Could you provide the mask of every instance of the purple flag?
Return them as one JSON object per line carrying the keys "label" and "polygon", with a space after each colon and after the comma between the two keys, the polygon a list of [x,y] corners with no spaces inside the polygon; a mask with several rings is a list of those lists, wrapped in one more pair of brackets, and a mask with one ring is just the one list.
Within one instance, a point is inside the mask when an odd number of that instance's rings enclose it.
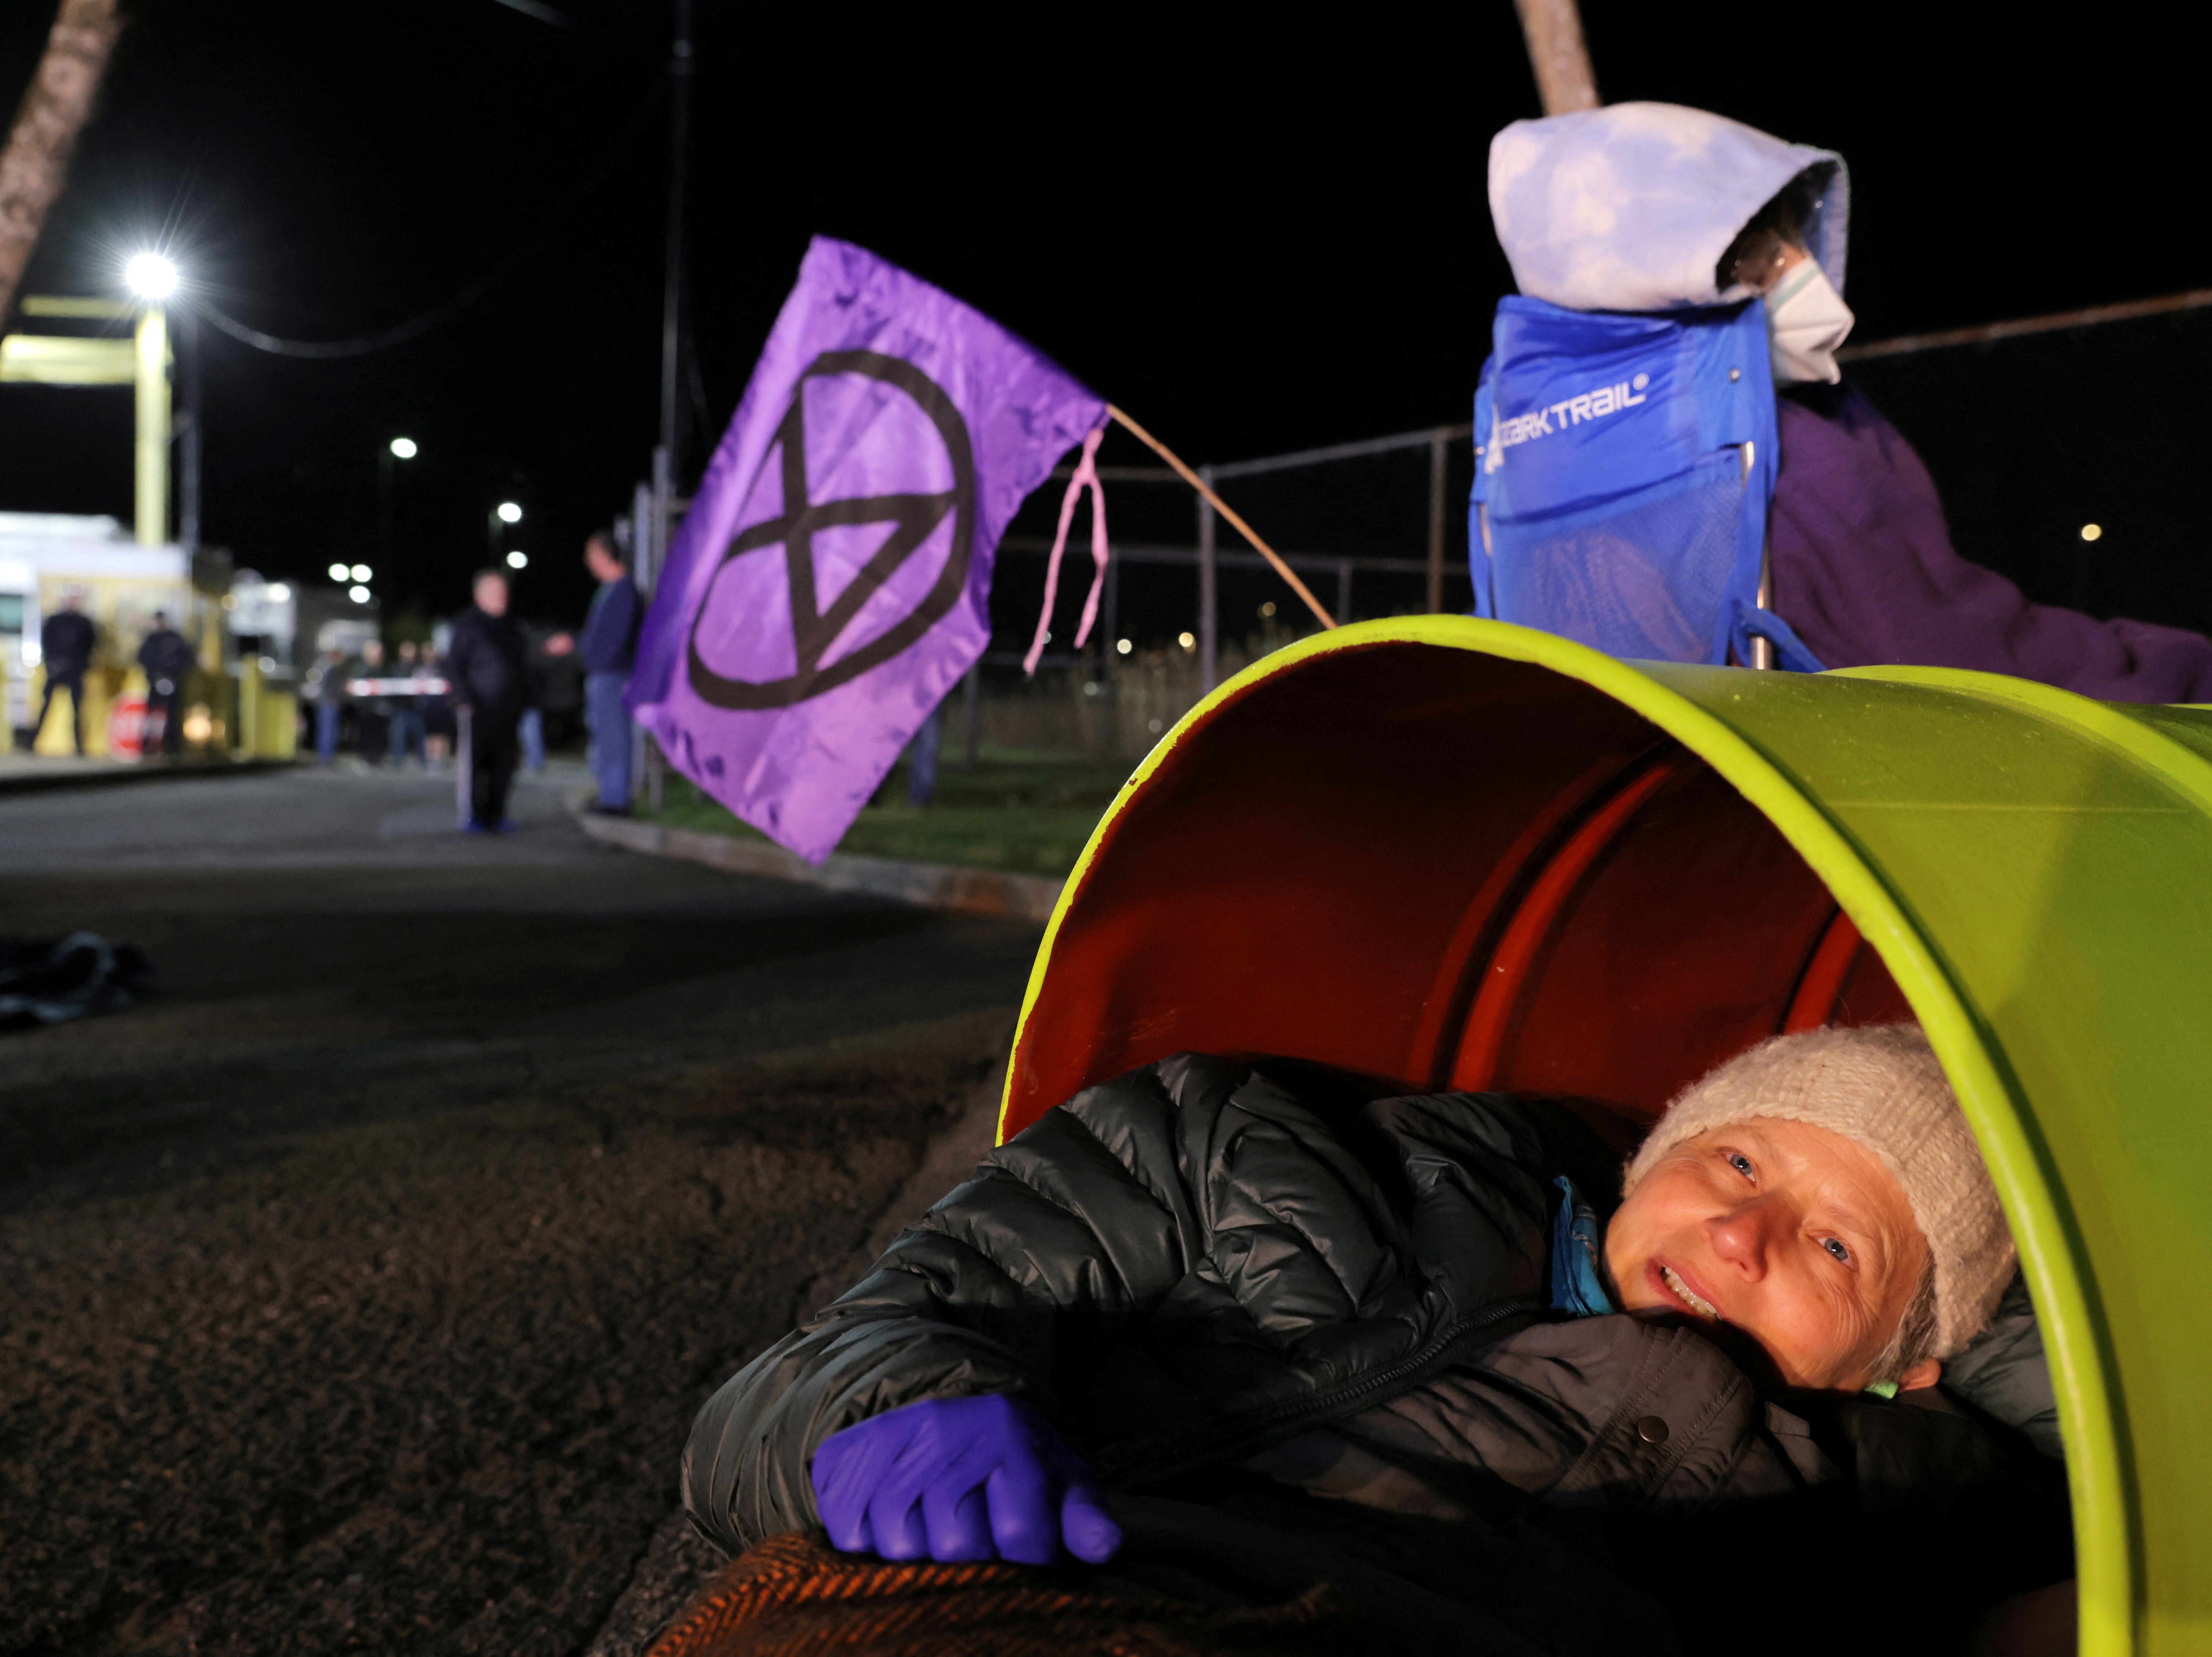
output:
{"label": "purple flag", "polygon": [[744,820],[811,862],[828,856],[925,719],[986,648],[994,555],[1008,520],[1062,455],[1105,420],[1105,404],[1024,343],[960,301],[853,245],[817,237],[672,548],[642,629],[627,700],[673,766]]}

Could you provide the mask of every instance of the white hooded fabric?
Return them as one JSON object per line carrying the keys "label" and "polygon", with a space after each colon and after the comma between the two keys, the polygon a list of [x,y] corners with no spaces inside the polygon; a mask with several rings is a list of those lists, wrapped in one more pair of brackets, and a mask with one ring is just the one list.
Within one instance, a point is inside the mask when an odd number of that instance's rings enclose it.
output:
{"label": "white hooded fabric", "polygon": [[1717,288],[1715,266],[1748,220],[1799,173],[1818,165],[1831,169],[1806,237],[1808,249],[1838,294],[1844,288],[1849,194],[1846,166],[1835,152],[1790,143],[1711,112],[1668,104],[1641,102],[1513,123],[1493,137],[1489,157],[1489,199],[1496,229],[1522,293],[1563,307],[1589,311],[1662,312],[1740,299],[1749,290]]}

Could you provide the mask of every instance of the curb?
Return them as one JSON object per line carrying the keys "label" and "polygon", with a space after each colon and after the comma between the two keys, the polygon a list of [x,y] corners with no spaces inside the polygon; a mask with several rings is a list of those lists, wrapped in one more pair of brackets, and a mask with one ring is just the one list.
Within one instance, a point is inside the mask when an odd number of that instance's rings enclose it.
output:
{"label": "curb", "polygon": [[303,762],[295,760],[259,759],[233,762],[167,764],[118,763],[109,768],[43,774],[22,771],[0,775],[0,796],[147,783],[166,780],[179,780],[258,774],[292,769]]}
{"label": "curb", "polygon": [[733,874],[766,877],[900,900],[921,907],[1018,918],[1042,924],[1049,920],[1062,890],[1062,881],[1042,877],[834,853],[818,868],[778,846],[710,832],[664,828],[657,824],[580,812],[575,820],[586,836],[635,853],[696,862]]}

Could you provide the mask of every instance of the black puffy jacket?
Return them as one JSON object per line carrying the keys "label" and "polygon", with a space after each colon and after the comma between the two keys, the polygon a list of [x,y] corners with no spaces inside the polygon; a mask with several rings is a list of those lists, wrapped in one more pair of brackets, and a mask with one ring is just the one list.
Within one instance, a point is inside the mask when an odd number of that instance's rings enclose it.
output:
{"label": "black puffy jacket", "polygon": [[[1680,1496],[1789,1483],[1755,1392],[1721,1350],[1687,1329],[1625,1318],[1588,1319],[1585,1328],[1540,1323],[1557,1174],[1601,1199],[1617,1187],[1619,1161],[1565,1108],[1498,1095],[1326,1099],[1235,1061],[1182,1054],[1079,1094],[1009,1143],[893,1246],[866,1279],[727,1382],[697,1417],[684,1461],[686,1503],[705,1532],[732,1548],[814,1520],[807,1468],[822,1440],[862,1418],[923,1398],[1003,1391],[1032,1399],[1114,1486],[1137,1489],[1200,1466],[1233,1461],[1385,1402],[1481,1352],[1529,1361],[1559,1394],[1542,1413],[1553,1423],[1536,1478]],[[1664,1409],[1681,1423],[1662,1448],[1637,1438],[1635,1423]]]}

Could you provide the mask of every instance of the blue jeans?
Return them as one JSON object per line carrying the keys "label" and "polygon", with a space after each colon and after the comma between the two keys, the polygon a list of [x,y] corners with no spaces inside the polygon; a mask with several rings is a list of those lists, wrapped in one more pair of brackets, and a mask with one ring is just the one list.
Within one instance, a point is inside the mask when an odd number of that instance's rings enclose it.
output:
{"label": "blue jeans", "polygon": [[909,804],[917,808],[929,804],[933,798],[936,786],[939,753],[943,722],[942,703],[931,710],[905,752],[908,762],[908,796]]}
{"label": "blue jeans", "polygon": [[624,672],[601,672],[586,675],[585,712],[591,738],[591,766],[599,790],[599,804],[610,808],[626,810],[631,803],[631,721],[623,695],[629,676]]}
{"label": "blue jeans", "polygon": [[404,765],[410,752],[419,763],[423,762],[424,722],[421,712],[410,707],[394,709],[392,718],[390,737],[390,752],[394,765]]}
{"label": "blue jeans", "polygon": [[342,709],[338,704],[325,702],[315,706],[315,744],[318,763],[328,764],[334,758],[338,744]]}
{"label": "blue jeans", "polygon": [[524,768],[534,774],[543,771],[545,761],[543,720],[540,709],[527,707],[521,713],[518,729]]}

